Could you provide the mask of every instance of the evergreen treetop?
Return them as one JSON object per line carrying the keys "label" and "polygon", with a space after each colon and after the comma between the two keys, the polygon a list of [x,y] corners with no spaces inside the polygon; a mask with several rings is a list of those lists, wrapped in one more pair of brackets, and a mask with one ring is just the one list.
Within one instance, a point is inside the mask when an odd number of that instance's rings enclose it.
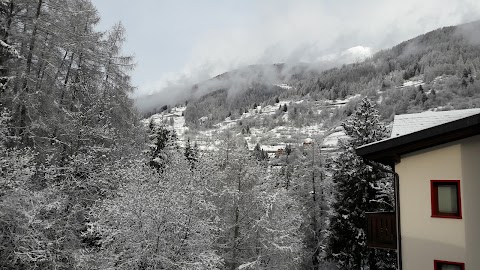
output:
{"label": "evergreen treetop", "polygon": [[332,215],[330,221],[330,234],[327,247],[327,258],[336,262],[345,269],[353,269],[360,270],[369,267],[368,269],[395,269],[395,252],[371,249],[366,246],[366,212],[379,211],[392,211],[392,203],[392,178],[384,172],[365,163],[363,159],[356,154],[355,147],[380,140],[386,137],[386,129],[380,121],[378,113],[370,99],[364,98],[351,117],[342,124],[349,139],[342,143],[340,148],[341,152],[331,165],[332,177],[335,187],[334,201],[332,207]]}

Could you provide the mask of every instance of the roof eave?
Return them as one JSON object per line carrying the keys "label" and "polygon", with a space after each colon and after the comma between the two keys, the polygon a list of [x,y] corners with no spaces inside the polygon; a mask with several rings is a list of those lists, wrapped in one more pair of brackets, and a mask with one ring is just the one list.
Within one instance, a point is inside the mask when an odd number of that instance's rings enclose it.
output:
{"label": "roof eave", "polygon": [[480,134],[480,114],[475,115],[419,131],[401,136],[358,147],[356,150],[357,154],[367,159],[385,164],[391,165],[397,161],[401,155],[409,153],[431,147]]}

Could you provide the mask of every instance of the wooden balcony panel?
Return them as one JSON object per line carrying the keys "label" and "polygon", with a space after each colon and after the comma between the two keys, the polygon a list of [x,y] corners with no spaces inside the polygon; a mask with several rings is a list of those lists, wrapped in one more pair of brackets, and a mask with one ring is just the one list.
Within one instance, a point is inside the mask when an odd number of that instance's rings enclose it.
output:
{"label": "wooden balcony panel", "polygon": [[374,248],[397,249],[397,242],[396,217],[395,212],[377,212],[375,213],[366,213],[367,221],[367,246]]}

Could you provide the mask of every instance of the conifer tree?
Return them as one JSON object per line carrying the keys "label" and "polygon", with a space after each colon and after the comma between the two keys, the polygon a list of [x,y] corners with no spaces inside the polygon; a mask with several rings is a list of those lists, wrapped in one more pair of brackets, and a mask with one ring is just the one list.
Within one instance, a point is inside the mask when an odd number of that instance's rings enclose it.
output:
{"label": "conifer tree", "polygon": [[264,161],[268,159],[268,154],[262,149],[261,148],[259,144],[257,143],[253,151],[253,156],[259,161]]}
{"label": "conifer tree", "polygon": [[168,160],[168,151],[164,151],[168,148],[172,148],[176,146],[176,135],[174,130],[170,130],[163,126],[158,126],[152,121],[150,121],[149,128],[149,146],[148,155],[149,159],[148,164],[159,172],[163,171]]}
{"label": "conifer tree", "polygon": [[184,152],[185,157],[188,162],[190,166],[190,168],[192,171],[195,167],[195,165],[198,160],[198,148],[196,142],[193,147],[190,142],[190,140],[188,137]]}
{"label": "conifer tree", "polygon": [[393,211],[391,198],[388,193],[391,192],[392,180],[383,172],[365,163],[363,159],[356,155],[355,147],[380,140],[386,137],[386,127],[380,122],[378,112],[371,101],[365,97],[361,102],[356,110],[350,118],[342,124],[346,133],[350,138],[341,144],[341,153],[332,163],[332,176],[335,187],[334,202],[332,206],[332,216],[330,222],[330,234],[327,249],[327,259],[334,261],[343,269],[361,270],[368,266],[370,270],[379,269],[395,269],[395,252],[371,249],[366,246],[366,219],[365,212],[372,211]]}

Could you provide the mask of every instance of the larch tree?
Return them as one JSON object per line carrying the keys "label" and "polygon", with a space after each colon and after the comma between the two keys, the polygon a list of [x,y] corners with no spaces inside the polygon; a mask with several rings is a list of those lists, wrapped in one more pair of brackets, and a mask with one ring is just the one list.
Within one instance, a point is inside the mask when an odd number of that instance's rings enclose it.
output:
{"label": "larch tree", "polygon": [[299,269],[303,251],[302,234],[299,230],[302,223],[302,207],[285,189],[277,184],[277,179],[270,174],[268,166],[264,161],[258,160],[254,153],[250,153],[242,140],[232,134],[228,133],[222,136],[218,152],[211,155],[209,179],[213,179],[210,186],[213,199],[218,208],[221,227],[221,233],[217,243],[220,253],[224,260],[226,269]]}
{"label": "larch tree", "polygon": [[[103,199],[119,185],[113,181],[112,170],[140,148],[142,136],[138,124],[137,116],[128,95],[132,90],[127,73],[132,67],[131,58],[120,54],[123,40],[121,26],[107,33],[94,30],[100,18],[90,0],[1,0],[0,5],[0,89],[0,105],[8,114],[5,124],[8,142],[3,144],[11,161],[28,162],[29,171],[24,174],[18,169],[19,175],[13,175],[12,181],[18,183],[21,189],[9,189],[0,200],[0,212],[5,213],[17,213],[8,216],[0,228],[0,236],[5,239],[13,229],[16,238],[1,252],[9,258],[2,261],[4,268],[71,269],[76,263],[76,255],[85,248],[90,248],[91,241],[83,236],[87,229],[88,213],[95,201]],[[104,84],[108,68],[109,77],[108,86]]]}
{"label": "larch tree", "polygon": [[328,214],[331,190],[332,189],[330,179],[325,176],[324,159],[320,147],[314,144],[320,142],[321,138],[317,138],[316,140],[290,151],[291,152],[286,158],[286,170],[284,170],[284,176],[288,184],[285,186],[292,197],[301,204],[303,208],[302,215],[303,222],[301,228],[303,236],[304,250],[304,256],[302,264],[304,268],[317,269],[324,263],[320,260],[324,256],[326,232],[328,221]]}

